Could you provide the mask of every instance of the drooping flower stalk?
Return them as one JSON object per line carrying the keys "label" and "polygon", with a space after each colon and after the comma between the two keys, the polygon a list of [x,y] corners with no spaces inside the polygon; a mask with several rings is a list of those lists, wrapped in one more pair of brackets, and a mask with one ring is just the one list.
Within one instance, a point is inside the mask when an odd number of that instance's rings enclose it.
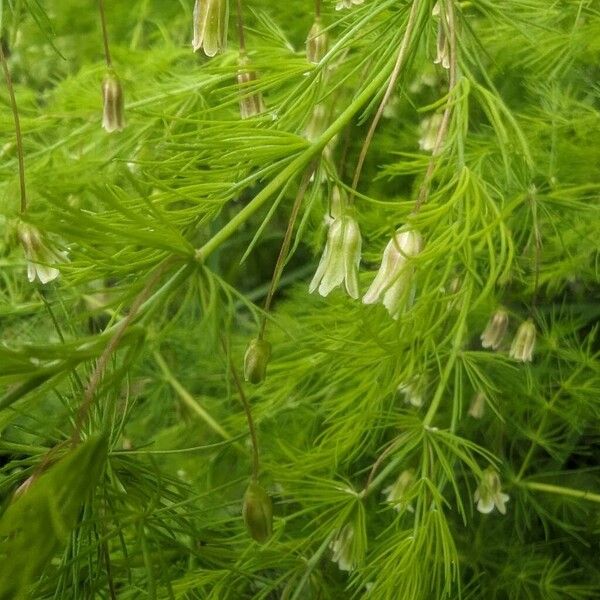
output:
{"label": "drooping flower stalk", "polygon": [[18,169],[20,193],[20,213],[22,214],[26,211],[27,203],[25,177],[24,153],[21,127],[19,114],[15,96],[11,73],[7,62],[2,43],[0,43],[0,60],[8,92],[13,118],[15,132],[16,146],[18,162]]}

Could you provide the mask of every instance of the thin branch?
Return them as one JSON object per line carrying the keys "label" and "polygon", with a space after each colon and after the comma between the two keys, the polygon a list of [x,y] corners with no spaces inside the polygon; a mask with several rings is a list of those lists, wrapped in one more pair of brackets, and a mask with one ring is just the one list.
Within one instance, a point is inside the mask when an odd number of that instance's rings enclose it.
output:
{"label": "thin branch", "polygon": [[107,29],[106,21],[104,4],[104,0],[98,0],[98,5],[100,16],[105,58],[107,67],[110,68],[112,67],[112,60],[109,45]]}
{"label": "thin branch", "polygon": [[414,0],[411,9],[405,32],[400,45],[396,61],[387,86],[384,96],[374,117],[364,142],[361,150],[355,171],[351,189],[349,195],[348,202],[352,203],[359,181],[364,163],[367,154],[377,127],[382,117],[386,106],[390,99],[401,71],[406,59],[409,42],[413,32],[416,19],[417,11],[419,0]]}
{"label": "thin branch", "polygon": [[245,44],[244,23],[243,18],[243,11],[242,0],[237,0],[237,23],[240,53],[245,54],[246,47]]}
{"label": "thin branch", "polygon": [[25,178],[24,153],[19,114],[14,91],[12,79],[2,45],[0,42],[0,58],[9,96],[14,122],[18,162],[20,193],[20,213],[22,214],[26,211],[27,205]]}

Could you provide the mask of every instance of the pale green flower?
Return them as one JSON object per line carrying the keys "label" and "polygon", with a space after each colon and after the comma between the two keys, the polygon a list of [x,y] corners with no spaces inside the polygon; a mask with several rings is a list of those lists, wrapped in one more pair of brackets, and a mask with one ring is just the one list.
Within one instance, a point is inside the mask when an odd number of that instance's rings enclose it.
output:
{"label": "pale green flower", "polygon": [[501,482],[498,474],[493,468],[489,467],[483,472],[481,481],[474,495],[474,500],[477,504],[477,510],[484,514],[491,513],[495,507],[502,515],[506,514],[506,503],[509,499],[509,496],[501,491]]}
{"label": "pale green flower", "polygon": [[228,0],[196,0],[193,15],[193,25],[194,35],[192,43],[194,52],[202,48],[207,57],[212,57],[225,49],[227,41],[228,17],[229,17]]}
{"label": "pale green flower", "polygon": [[509,353],[510,357],[518,361],[525,362],[530,362],[532,361],[536,340],[536,329],[533,321],[530,319],[521,324],[513,340]]}
{"label": "pale green flower", "polygon": [[492,315],[480,337],[483,348],[490,348],[494,350],[499,349],[507,330],[509,319],[508,313],[504,309],[499,309]]}

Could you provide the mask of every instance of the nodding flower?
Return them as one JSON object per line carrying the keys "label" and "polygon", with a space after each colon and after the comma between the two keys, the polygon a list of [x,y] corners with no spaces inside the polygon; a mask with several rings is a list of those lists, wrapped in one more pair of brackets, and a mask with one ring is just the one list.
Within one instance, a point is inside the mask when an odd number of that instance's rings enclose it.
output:
{"label": "nodding flower", "polygon": [[18,235],[23,248],[27,262],[27,272],[29,281],[33,283],[37,277],[42,284],[46,284],[58,278],[60,273],[55,264],[67,261],[67,252],[57,250],[50,246],[38,229],[30,225],[24,224],[19,226]]}
{"label": "nodding flower", "polygon": [[532,362],[536,339],[536,329],[533,320],[529,319],[521,324],[512,342],[509,354],[511,358],[521,362]]}
{"label": "nodding flower", "polygon": [[492,512],[496,507],[501,514],[506,514],[506,503],[509,499],[509,496],[501,491],[501,482],[498,474],[492,467],[488,467],[483,473],[480,483],[474,495],[474,500],[477,505],[477,510],[484,514]]}
{"label": "nodding flower", "polygon": [[308,34],[306,41],[306,53],[308,61],[315,64],[318,64],[327,52],[328,38],[327,33],[324,28],[320,17],[317,16]]}
{"label": "nodding flower", "polygon": [[247,68],[247,58],[241,57],[239,62],[240,68],[237,75],[237,80],[239,88],[240,98],[239,102],[240,108],[240,114],[242,119],[247,119],[259,115],[265,111],[265,107],[261,90],[253,90],[253,85],[257,80],[257,76],[256,72]]}
{"label": "nodding flower", "polygon": [[229,12],[228,7],[228,0],[196,0],[193,15],[193,39],[192,44],[194,52],[202,49],[206,56],[212,57],[226,49]]}
{"label": "nodding flower", "polygon": [[332,552],[332,561],[337,563],[339,570],[351,572],[356,566],[354,558],[353,546],[354,538],[354,528],[352,524],[348,523],[338,530],[330,544],[330,548]]}
{"label": "nodding flower", "polygon": [[489,348],[496,350],[499,348],[503,340],[507,330],[509,319],[507,311],[503,309],[498,309],[491,317],[480,337],[483,348]]}
{"label": "nodding flower", "polygon": [[355,299],[359,298],[358,277],[358,272],[361,256],[361,236],[359,226],[355,219],[348,215],[343,215],[334,219],[329,226],[328,236],[323,253],[316,272],[311,282],[309,289],[310,293],[317,290],[321,296],[327,296],[334,288],[344,285],[345,289],[349,296]]}
{"label": "nodding flower", "polygon": [[395,320],[401,312],[403,296],[409,293],[412,281],[413,270],[409,264],[409,259],[419,253],[422,248],[422,238],[418,232],[410,230],[406,231],[398,231],[385,248],[382,259],[381,265],[376,276],[363,299],[363,304],[373,304],[381,301]]}
{"label": "nodding flower", "polygon": [[336,4],[335,9],[338,11],[345,9],[350,9],[354,5],[358,5],[362,4],[365,0],[339,0]]}
{"label": "nodding flower", "polygon": [[125,126],[124,109],[124,99],[122,87],[119,79],[114,72],[108,72],[104,78],[102,84],[103,106],[103,112],[102,127],[109,133],[123,130]]}

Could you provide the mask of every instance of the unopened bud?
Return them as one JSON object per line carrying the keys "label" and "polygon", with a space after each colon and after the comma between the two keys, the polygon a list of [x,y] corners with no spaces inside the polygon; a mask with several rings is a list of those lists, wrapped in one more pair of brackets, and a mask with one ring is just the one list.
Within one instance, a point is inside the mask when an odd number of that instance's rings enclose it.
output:
{"label": "unopened bud", "polygon": [[306,52],[308,61],[312,63],[318,64],[327,52],[327,45],[328,43],[327,34],[322,24],[320,17],[317,16],[308,34],[306,42]]}
{"label": "unopened bud", "polygon": [[245,525],[251,537],[259,543],[264,543],[272,536],[272,503],[270,498],[266,491],[256,482],[252,481],[245,492],[242,512]]}
{"label": "unopened bud", "polygon": [[244,377],[246,381],[255,384],[261,383],[265,379],[267,367],[271,353],[271,344],[265,340],[257,338],[253,338],[249,343],[244,356]]}
{"label": "unopened bud", "polygon": [[125,128],[124,109],[124,98],[121,84],[117,76],[112,72],[108,72],[104,78],[102,83],[103,105],[103,114],[102,127],[108,132],[121,131]]}

